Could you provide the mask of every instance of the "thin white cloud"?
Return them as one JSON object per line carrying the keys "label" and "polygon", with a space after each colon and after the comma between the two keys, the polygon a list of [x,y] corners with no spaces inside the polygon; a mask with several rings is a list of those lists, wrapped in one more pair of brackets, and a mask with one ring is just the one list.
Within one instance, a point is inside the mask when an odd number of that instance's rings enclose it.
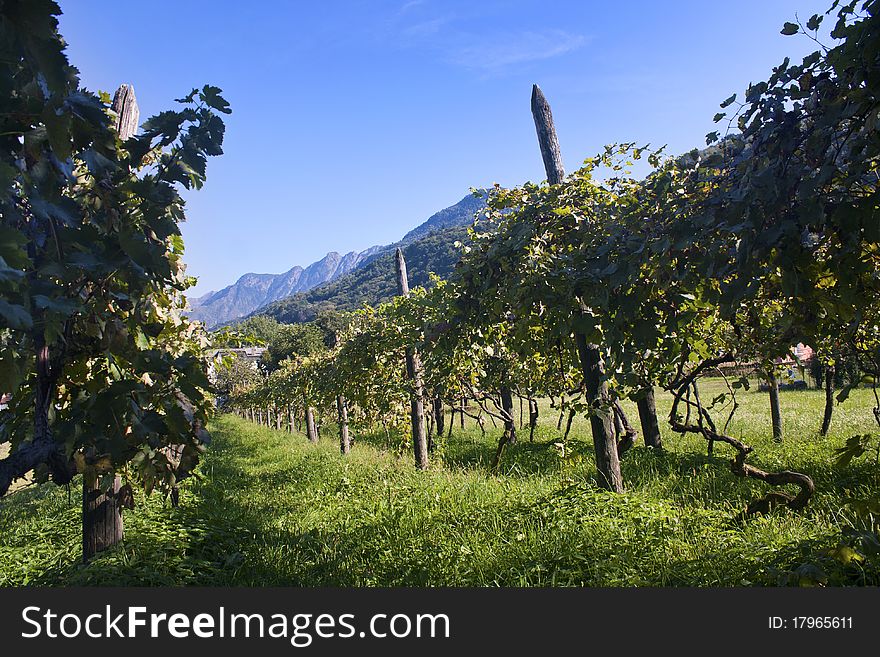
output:
{"label": "thin white cloud", "polygon": [[456,48],[450,55],[450,60],[455,64],[489,73],[500,72],[513,66],[556,57],[579,49],[587,42],[587,38],[581,35],[568,33],[562,30],[545,30],[506,34],[501,34],[490,37],[486,35],[472,35],[470,39]]}
{"label": "thin white cloud", "polygon": [[451,22],[453,18],[451,15],[446,17],[440,17],[424,21],[407,26],[401,29],[401,33],[404,37],[411,38],[422,38],[436,34],[447,24]]}
{"label": "thin white cloud", "polygon": [[410,0],[404,3],[398,10],[398,15],[404,14],[406,12],[418,6],[425,4],[425,0]]}

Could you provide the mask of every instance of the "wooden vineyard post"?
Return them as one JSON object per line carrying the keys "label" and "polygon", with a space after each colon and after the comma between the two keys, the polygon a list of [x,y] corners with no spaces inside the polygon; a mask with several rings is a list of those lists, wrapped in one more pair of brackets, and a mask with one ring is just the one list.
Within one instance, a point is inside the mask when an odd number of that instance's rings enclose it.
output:
{"label": "wooden vineyard post", "polygon": [[530,443],[534,441],[534,435],[539,417],[539,410],[537,400],[533,399],[530,396],[528,400],[529,416],[529,428],[530,432],[529,439]]}
{"label": "wooden vineyard post", "polygon": [[[113,480],[108,490],[103,490],[97,480],[91,483],[83,482],[82,505],[82,558],[84,563],[88,562],[94,555],[119,543],[124,537],[122,506],[120,502],[121,478],[117,475]],[[138,128],[139,112],[133,86],[126,84],[121,84],[115,94],[110,108],[117,114],[115,127],[121,141],[125,141],[135,134]]]}
{"label": "wooden vineyard post", "polygon": [[662,449],[662,441],[657,417],[654,391],[653,386],[648,386],[644,392],[644,396],[637,400],[637,407],[645,445],[657,449]]}
{"label": "wooden vineyard post", "polygon": [[[575,337],[581,367],[587,391],[587,398],[593,410],[590,417],[598,474],[597,480],[601,487],[617,492],[623,491],[613,418],[608,395],[607,384],[604,380],[604,363],[599,345],[589,343],[583,334],[576,333]],[[548,183],[559,184],[564,179],[564,170],[559,143],[549,104],[537,85],[532,85],[531,108]]]}
{"label": "wooden vineyard post", "polygon": [[82,510],[82,555],[83,563],[87,563],[94,555],[113,546],[122,541],[124,534],[122,511],[122,506],[120,502],[121,480],[119,476],[115,476],[109,490],[102,490],[97,481],[90,485],[85,483],[83,487]]}
{"label": "wooden vineyard post", "polygon": [[445,416],[442,398],[438,396],[433,399],[432,403],[435,420],[436,430],[436,435],[441,438],[445,429]]}
{"label": "wooden vineyard post", "polygon": [[136,133],[138,128],[139,114],[139,110],[136,99],[134,89],[132,85],[122,84],[116,91],[112,102],[111,109],[117,114],[116,125],[117,132],[120,138],[124,142]]}
{"label": "wooden vineyard post", "polygon": [[307,437],[310,442],[314,444],[318,443],[318,435],[315,420],[314,410],[311,405],[309,405],[307,398],[305,401],[305,420]]}
{"label": "wooden vineyard post", "polygon": [[345,397],[341,394],[336,397],[339,427],[340,445],[340,450],[342,454],[348,454],[351,448],[350,433],[349,434],[347,403]]}
{"label": "wooden vineyard post", "polygon": [[767,382],[768,382],[771,412],[773,440],[777,442],[783,442],[783,432],[781,416],[781,411],[779,395],[779,386],[778,379],[775,372],[771,369],[768,373]]}
{"label": "wooden vineyard post", "polygon": [[[424,470],[428,468],[428,457],[424,410],[424,387],[421,363],[418,352],[414,345],[406,348],[406,363],[407,375],[412,385],[411,400],[411,420],[413,444],[416,468]],[[406,265],[402,250],[399,247],[396,251],[396,263],[398,290],[399,296],[409,296],[409,290]]]}
{"label": "wooden vineyard post", "polygon": [[829,365],[825,367],[824,374],[825,378],[824,382],[825,388],[825,402],[822,425],[820,431],[821,436],[826,436],[830,429],[833,413],[834,393],[834,379],[836,372],[834,365]]}

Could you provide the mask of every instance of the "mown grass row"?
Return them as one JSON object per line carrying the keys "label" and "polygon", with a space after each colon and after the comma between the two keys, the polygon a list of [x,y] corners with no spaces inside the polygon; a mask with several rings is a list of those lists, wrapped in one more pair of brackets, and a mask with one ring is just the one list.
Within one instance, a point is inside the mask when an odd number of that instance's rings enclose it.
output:
{"label": "mown grass row", "polygon": [[[636,446],[622,462],[628,492],[617,496],[594,487],[592,450],[586,421],[578,418],[563,450],[556,427],[556,412],[543,402],[541,422],[533,444],[524,430],[519,444],[509,449],[497,474],[488,468],[500,431],[488,423],[485,439],[470,421],[464,432],[457,426],[428,473],[415,471],[402,439],[361,434],[350,457],[339,456],[332,425],[325,428],[320,445],[312,446],[301,436],[259,427],[229,415],[212,422],[213,445],[200,468],[201,477],[184,483],[180,508],[173,509],[157,495],[138,498],[135,512],[126,512],[126,542],[85,566],[79,565],[80,513],[78,486],[68,492],[50,485],[20,490],[0,502],[0,584],[392,586],[724,586],[810,583],[827,578],[830,584],[880,583],[878,557],[863,550],[857,558],[833,558],[845,532],[861,526],[847,501],[877,497],[880,485],[875,455],[868,453],[844,467],[834,465],[834,452],[851,434],[873,432],[870,391],[858,390],[836,413],[832,432],[826,439],[816,435],[823,407],[820,391],[782,393],[786,439],[781,445],[771,442],[768,396],[753,391],[740,394],[741,406],[728,430],[756,447],[754,462],[767,469],[795,469],[813,475],[818,491],[806,512],[779,511],[745,520],[740,515],[747,502],[767,492],[765,485],[732,477],[723,445],[709,458],[700,439],[665,433],[662,453]],[[658,411],[668,412],[670,400],[661,396]]]}

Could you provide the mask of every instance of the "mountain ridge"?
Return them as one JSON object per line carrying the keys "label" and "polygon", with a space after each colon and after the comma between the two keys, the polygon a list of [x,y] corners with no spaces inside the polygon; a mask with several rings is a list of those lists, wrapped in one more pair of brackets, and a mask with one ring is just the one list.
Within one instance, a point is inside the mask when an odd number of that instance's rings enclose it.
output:
{"label": "mountain ridge", "polygon": [[343,255],[333,250],[319,260],[305,267],[297,265],[280,274],[262,274],[250,272],[241,275],[233,284],[189,300],[190,305],[186,313],[191,319],[201,321],[210,329],[256,314],[262,309],[290,298],[327,285],[370,264],[383,255],[398,247],[406,247],[435,233],[454,228],[461,228],[472,223],[476,212],[485,206],[486,193],[484,189],[481,197],[472,192],[456,203],[437,212],[409,232],[400,240],[390,245],[376,245],[362,251],[351,251]]}

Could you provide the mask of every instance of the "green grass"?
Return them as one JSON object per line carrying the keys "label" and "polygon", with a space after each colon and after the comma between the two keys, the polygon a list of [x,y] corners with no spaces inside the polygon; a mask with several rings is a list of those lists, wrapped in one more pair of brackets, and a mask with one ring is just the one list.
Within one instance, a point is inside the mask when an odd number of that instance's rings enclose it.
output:
{"label": "green grass", "polygon": [[[739,516],[747,503],[769,490],[763,483],[734,478],[727,464],[731,453],[721,444],[710,459],[700,439],[664,433],[665,451],[655,452],[638,445],[626,455],[622,467],[628,492],[615,496],[593,485],[594,466],[587,422],[577,418],[563,458],[557,446],[556,411],[541,403],[541,425],[533,444],[524,430],[519,444],[506,451],[498,474],[488,468],[500,431],[488,423],[485,439],[470,421],[464,432],[457,427],[429,472],[415,472],[408,448],[381,435],[359,436],[351,456],[341,457],[330,426],[317,447],[300,436],[265,429],[227,415],[212,423],[214,445],[200,467],[201,479],[184,482],[180,508],[172,508],[157,495],[138,498],[136,511],[125,513],[126,541],[84,566],[79,563],[79,493],[47,485],[20,490],[0,502],[0,586],[28,584],[386,586],[702,586],[775,585],[800,566],[818,565],[833,583],[880,583],[880,564],[871,554],[845,565],[824,554],[859,523],[846,501],[878,496],[880,473],[872,452],[843,467],[834,466],[834,450],[855,433],[876,432],[869,390],[857,390],[836,412],[830,436],[818,437],[823,401],[820,391],[782,392],[785,442],[772,443],[768,396],[754,391],[739,394],[741,405],[728,431],[756,447],[752,462],[767,469],[793,469],[813,475],[818,489],[808,509],[798,514],[779,508],[773,514],[744,520]],[[721,390],[717,381],[700,388],[705,400]],[[658,397],[658,412],[668,413],[670,398]]]}

